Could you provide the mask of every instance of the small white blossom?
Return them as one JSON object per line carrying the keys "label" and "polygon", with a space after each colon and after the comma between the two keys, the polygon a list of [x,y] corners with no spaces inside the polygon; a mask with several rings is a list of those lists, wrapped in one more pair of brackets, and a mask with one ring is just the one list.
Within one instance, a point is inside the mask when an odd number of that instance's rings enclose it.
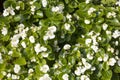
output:
{"label": "small white blossom", "polygon": [[52,26],[48,28],[48,30],[54,33],[55,31],[56,33],[57,28],[54,26]]}
{"label": "small white blossom", "polygon": [[85,42],[86,45],[90,44],[92,41],[92,39],[86,39]]}
{"label": "small white blossom", "polygon": [[59,11],[59,7],[57,5],[56,7],[52,7],[52,12],[58,12]]}
{"label": "small white blossom", "polygon": [[58,6],[54,7],[52,7],[51,11],[53,12],[62,13],[63,9],[64,9],[64,5],[60,4]]}
{"label": "small white blossom", "polygon": [[108,59],[110,57],[106,54],[104,54],[103,62],[104,61],[105,63]]}
{"label": "small white blossom", "polygon": [[62,77],[63,80],[69,80],[69,75],[68,74],[64,74]]}
{"label": "small white blossom", "polygon": [[31,43],[35,43],[35,39],[34,36],[30,36],[29,39]]}
{"label": "small white blossom", "polygon": [[37,6],[32,5],[31,7],[31,11],[34,12],[36,7]]}
{"label": "small white blossom", "polygon": [[120,37],[120,31],[116,30],[113,32],[113,33],[112,37],[116,39],[116,38]]}
{"label": "small white blossom", "polygon": [[9,78],[11,77],[11,73],[9,73],[6,75],[8,79]]}
{"label": "small white blossom", "polygon": [[108,62],[108,65],[113,66],[115,65],[116,61],[114,58],[110,58]]}
{"label": "small white blossom", "polygon": [[36,53],[38,54],[41,50],[40,49],[40,45],[41,44],[37,43],[34,48]]}
{"label": "small white blossom", "polygon": [[47,58],[49,54],[44,52],[42,52],[41,55],[46,58],[46,56]]}
{"label": "small white blossom", "polygon": [[36,62],[36,60],[34,56],[31,60],[31,62]]}
{"label": "small white blossom", "polygon": [[11,39],[11,46],[13,47],[17,47],[19,42],[20,35],[18,34],[14,35]]}
{"label": "small white blossom", "polygon": [[86,0],[85,2],[86,4],[90,3],[90,0]]}
{"label": "small white blossom", "polygon": [[92,45],[91,48],[96,52],[98,52],[98,46]]}
{"label": "small white blossom", "polygon": [[20,77],[14,74],[12,74],[12,80],[20,79],[18,78]]}
{"label": "small white blossom", "polygon": [[66,17],[70,22],[72,17],[70,14],[67,14]]}
{"label": "small white blossom", "polygon": [[38,79],[40,80],[52,80],[49,76],[48,74],[44,74],[43,76]]}
{"label": "small white blossom", "polygon": [[13,53],[13,51],[9,51],[8,54],[8,55],[12,55]]}
{"label": "small white blossom", "polygon": [[47,51],[47,48],[43,46],[40,47],[40,52],[42,52],[43,50],[43,52]]}
{"label": "small white blossom", "polygon": [[20,8],[20,6],[16,6],[16,10],[19,10]]}
{"label": "small white blossom", "polygon": [[49,66],[45,64],[45,66],[44,64],[41,68],[40,66],[40,71],[45,72],[43,73],[47,73],[49,70]]}
{"label": "small white blossom", "polygon": [[88,19],[84,20],[85,25],[86,24],[90,24],[90,20],[86,20]]}
{"label": "small white blossom", "polygon": [[118,65],[119,67],[120,65],[120,59],[117,61]]}
{"label": "small white blossom", "polygon": [[92,56],[89,52],[87,55],[87,58],[90,60],[94,59],[93,58],[93,54]]}
{"label": "small white blossom", "polygon": [[102,26],[104,31],[105,30],[106,30],[108,26],[105,22]]}
{"label": "small white blossom", "polygon": [[88,14],[89,15],[91,15],[95,10],[96,12],[96,9],[92,7],[90,9],[89,7]]}
{"label": "small white blossom", "polygon": [[68,44],[65,44],[63,48],[64,50],[68,50],[72,47]]}
{"label": "small white blossom", "polygon": [[21,69],[20,65],[16,64],[15,63],[14,70],[15,73],[19,73],[20,69]]}
{"label": "small white blossom", "polygon": [[99,58],[96,60],[101,61],[103,60],[102,57],[97,57]]}
{"label": "small white blossom", "polygon": [[7,35],[8,31],[7,28],[3,27],[1,31],[4,36]]}
{"label": "small white blossom", "polygon": [[108,12],[107,14],[107,18],[115,17],[114,18],[116,17],[116,13],[114,12]]}
{"label": "small white blossom", "polygon": [[33,72],[34,72],[34,71],[31,67],[28,71],[29,74]]}
{"label": "small white blossom", "polygon": [[27,43],[23,42],[21,44],[23,48],[26,48],[26,44]]}
{"label": "small white blossom", "polygon": [[66,23],[65,22],[64,26],[66,30],[70,30],[70,24]]}
{"label": "small white blossom", "polygon": [[84,75],[81,75],[81,78],[79,79],[84,80],[90,80],[88,76]]}
{"label": "small white blossom", "polygon": [[111,31],[106,30],[106,34],[109,35],[111,35]]}
{"label": "small white blossom", "polygon": [[14,9],[11,7],[9,7],[3,11],[3,16],[5,16],[5,17],[9,15],[9,14],[14,15],[15,15]]}
{"label": "small white blossom", "polygon": [[84,62],[86,63],[83,63],[86,69],[86,70],[91,68],[91,64],[88,63],[88,62]]}
{"label": "small white blossom", "polygon": [[47,6],[47,0],[42,0],[42,6],[45,7]]}

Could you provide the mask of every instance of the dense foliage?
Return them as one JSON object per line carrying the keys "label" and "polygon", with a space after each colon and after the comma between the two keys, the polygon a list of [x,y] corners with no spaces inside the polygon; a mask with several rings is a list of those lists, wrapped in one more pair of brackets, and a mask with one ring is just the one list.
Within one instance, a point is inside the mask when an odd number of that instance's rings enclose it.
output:
{"label": "dense foliage", "polygon": [[120,1],[112,0],[54,0],[6,0],[3,5],[4,5],[4,9],[2,15],[0,15],[0,79],[5,80],[120,80],[120,75],[119,77],[120,69],[120,6]]}

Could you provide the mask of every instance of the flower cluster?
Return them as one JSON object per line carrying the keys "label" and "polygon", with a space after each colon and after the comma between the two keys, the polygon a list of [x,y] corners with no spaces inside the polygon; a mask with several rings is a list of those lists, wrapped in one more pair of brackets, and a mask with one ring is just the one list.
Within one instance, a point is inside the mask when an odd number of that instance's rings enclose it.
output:
{"label": "flower cluster", "polygon": [[120,72],[120,1],[108,0],[110,1],[104,0],[6,0],[4,3],[4,9],[2,14],[0,14],[0,72],[0,80],[120,80],[119,74]]}

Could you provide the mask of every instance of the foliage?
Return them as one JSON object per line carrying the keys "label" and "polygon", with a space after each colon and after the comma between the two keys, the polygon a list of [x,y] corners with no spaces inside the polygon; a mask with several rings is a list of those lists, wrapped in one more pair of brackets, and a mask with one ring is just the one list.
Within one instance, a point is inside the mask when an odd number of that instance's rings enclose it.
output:
{"label": "foliage", "polygon": [[28,0],[6,0],[4,3],[4,9],[3,13],[0,17],[0,75],[0,79],[5,80],[63,80],[116,80],[120,79],[119,75],[120,71],[120,6],[120,2],[113,0],[85,0],[87,1],[81,0],[32,0],[34,1]]}

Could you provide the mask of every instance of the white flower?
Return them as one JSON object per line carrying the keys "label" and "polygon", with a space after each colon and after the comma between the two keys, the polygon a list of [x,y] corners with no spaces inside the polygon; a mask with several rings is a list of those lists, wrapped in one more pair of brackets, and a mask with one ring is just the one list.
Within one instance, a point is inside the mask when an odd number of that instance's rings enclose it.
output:
{"label": "white flower", "polygon": [[118,65],[119,67],[120,65],[120,59],[117,61]]}
{"label": "white flower", "polygon": [[28,71],[29,74],[33,72],[34,72],[34,71],[31,67]]}
{"label": "white flower", "polygon": [[78,69],[75,70],[75,74],[79,76],[79,75],[84,74],[84,73],[86,70],[86,68],[84,66],[80,67],[82,66],[76,68]]}
{"label": "white flower", "polygon": [[106,54],[104,54],[103,62],[104,60],[104,62],[108,60],[109,56]]}
{"label": "white flower", "polygon": [[34,12],[36,7],[37,6],[32,5],[31,7],[31,11]]}
{"label": "white flower", "polygon": [[86,20],[88,19],[84,20],[85,25],[86,24],[90,24],[90,20]]}
{"label": "white flower", "polygon": [[29,39],[31,43],[35,43],[35,39],[34,36],[30,36]]}
{"label": "white flower", "polygon": [[47,0],[42,0],[42,6],[45,7],[47,6]]}
{"label": "white flower", "polygon": [[96,52],[98,52],[98,46],[92,45],[91,48]]}
{"label": "white flower", "polygon": [[43,73],[47,73],[49,70],[49,66],[45,64],[45,66],[44,64],[41,68],[40,66],[40,71],[45,72]]}
{"label": "white flower", "polygon": [[71,19],[73,17],[69,14],[67,14],[66,17],[67,19]]}
{"label": "white flower", "polygon": [[89,15],[91,15],[95,10],[96,12],[96,9],[92,7],[90,9],[89,7],[88,14]]}
{"label": "white flower", "polygon": [[106,33],[107,35],[111,35],[111,31],[108,31],[107,29]]}
{"label": "white flower", "polygon": [[90,80],[88,76],[84,75],[81,75],[81,78],[79,79],[84,80]]}
{"label": "white flower", "polygon": [[92,66],[91,71],[95,71],[96,69],[97,68],[93,67]]}
{"label": "white flower", "polygon": [[92,41],[92,39],[86,39],[85,42],[86,45],[90,44]]}
{"label": "white flower", "polygon": [[34,56],[31,60],[31,62],[36,62],[36,60]]}
{"label": "white flower", "polygon": [[1,31],[4,36],[7,35],[8,31],[7,28],[3,27]]}
{"label": "white flower", "polygon": [[81,74],[80,69],[81,71],[81,67],[77,67],[77,68],[74,73],[79,76]]}
{"label": "white flower", "polygon": [[20,6],[16,6],[16,10],[19,10],[20,8]]}
{"label": "white flower", "polygon": [[106,30],[108,26],[105,22],[102,26],[104,31],[105,30]]}
{"label": "white flower", "polygon": [[17,47],[19,42],[20,35],[17,34],[15,35],[11,38],[11,46],[13,47]]}
{"label": "white flower", "polygon": [[110,58],[108,62],[108,65],[113,66],[115,65],[116,61],[114,58]]}
{"label": "white flower", "polygon": [[86,0],[85,2],[87,5],[90,1],[91,0]]}
{"label": "white flower", "polygon": [[9,13],[6,8],[3,12],[3,16],[5,17],[9,15]]}
{"label": "white flower", "polygon": [[70,22],[72,17],[70,14],[67,14],[66,17]]}
{"label": "white flower", "polygon": [[9,51],[8,54],[8,55],[12,55],[13,53],[13,51]]}
{"label": "white flower", "polygon": [[65,44],[63,48],[64,50],[68,50],[72,47],[68,44]]}
{"label": "white flower", "polygon": [[70,24],[66,23],[65,22],[64,26],[66,30],[70,30]]}
{"label": "white flower", "polygon": [[41,44],[37,43],[34,48],[36,53],[38,54],[41,50],[40,49],[40,45]]}
{"label": "white flower", "polygon": [[93,54],[92,56],[89,52],[87,55],[87,58],[90,60],[94,59],[93,58]]}
{"label": "white flower", "polygon": [[43,50],[43,52],[47,51],[47,48],[43,46],[40,47],[40,52],[42,52]]}
{"label": "white flower", "polygon": [[22,32],[25,26],[25,25],[21,23],[21,24],[18,25],[19,32]]}
{"label": "white flower", "polygon": [[11,7],[9,7],[3,11],[3,16],[5,16],[5,17],[9,15],[9,14],[14,15],[15,15],[14,9]]}
{"label": "white flower", "polygon": [[115,17],[114,18],[116,17],[116,13],[114,12],[108,12],[107,14],[107,18]]}
{"label": "white flower", "polygon": [[19,73],[20,69],[21,69],[20,65],[16,64],[15,63],[14,70],[15,73]]}
{"label": "white flower", "polygon": [[49,54],[44,52],[43,52],[40,54],[44,57],[48,57]]}
{"label": "white flower", "polygon": [[52,12],[58,12],[59,11],[59,7],[57,5],[56,7],[52,7]]}
{"label": "white flower", "polygon": [[88,63],[88,62],[84,62],[86,63],[83,63],[86,69],[86,70],[91,68],[91,64]]}
{"label": "white flower", "polygon": [[7,76],[7,78],[10,78],[11,77],[11,73],[8,73]]}
{"label": "white flower", "polygon": [[12,80],[16,80],[17,79],[18,80],[19,78],[19,76],[12,74]]}
{"label": "white flower", "polygon": [[55,26],[52,26],[48,28],[48,30],[54,33],[55,31],[56,33],[56,29],[57,30]]}
{"label": "white flower", "polygon": [[97,57],[99,58],[96,60],[101,61],[103,60],[102,57]]}
{"label": "white flower", "polygon": [[23,48],[26,48],[26,44],[27,43],[23,42],[21,44]]}
{"label": "white flower", "polygon": [[55,37],[54,33],[51,31],[47,31],[47,32],[43,38],[45,41],[49,39],[54,39]]}
{"label": "white flower", "polygon": [[52,80],[49,76],[48,74],[44,74],[43,76],[38,79],[40,80]]}
{"label": "white flower", "polygon": [[113,33],[112,37],[116,39],[116,38],[120,37],[120,31],[116,30],[113,32]]}
{"label": "white flower", "polygon": [[69,75],[68,74],[64,74],[62,77],[63,80],[69,80]]}

